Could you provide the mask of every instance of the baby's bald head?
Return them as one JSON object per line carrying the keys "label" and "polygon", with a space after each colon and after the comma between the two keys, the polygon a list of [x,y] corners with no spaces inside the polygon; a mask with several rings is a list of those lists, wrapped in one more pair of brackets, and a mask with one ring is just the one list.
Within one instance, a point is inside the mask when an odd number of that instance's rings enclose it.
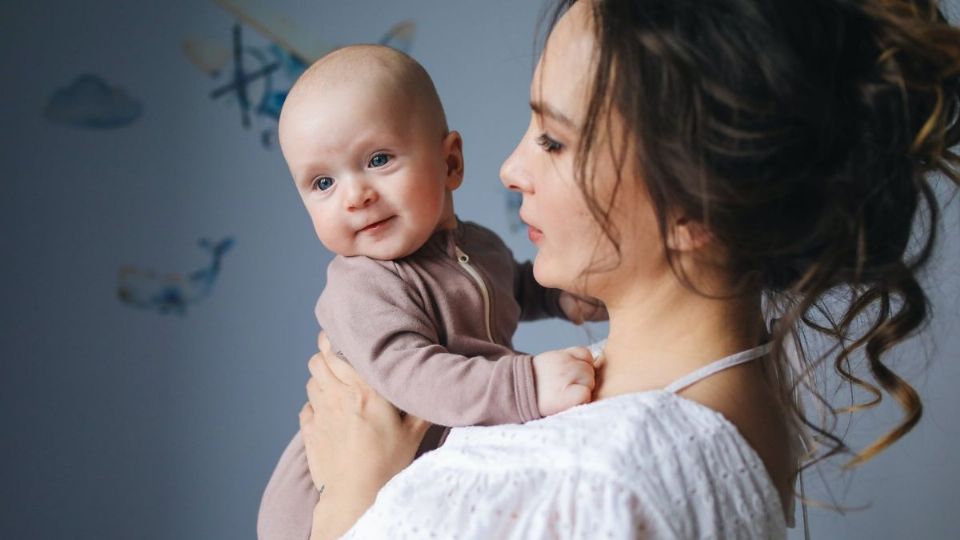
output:
{"label": "baby's bald head", "polygon": [[345,87],[355,87],[357,96],[370,96],[372,92],[380,99],[390,102],[393,106],[406,108],[411,115],[422,121],[418,124],[425,129],[435,130],[440,137],[448,132],[444,111],[434,84],[425,69],[411,57],[397,50],[382,45],[353,45],[338,49],[326,55],[307,68],[289,91],[280,118],[281,125],[292,116],[303,102],[314,99],[323,99],[335,89],[341,90]]}
{"label": "baby's bald head", "polygon": [[418,250],[438,230],[456,228],[452,193],[463,181],[462,140],[459,133],[447,129],[444,113],[432,82],[423,67],[406,55],[382,46],[351,46],[332,52],[308,68],[291,89],[282,110],[279,125],[279,143],[285,159],[320,240],[330,250],[344,256],[362,255],[382,260],[404,257]]}

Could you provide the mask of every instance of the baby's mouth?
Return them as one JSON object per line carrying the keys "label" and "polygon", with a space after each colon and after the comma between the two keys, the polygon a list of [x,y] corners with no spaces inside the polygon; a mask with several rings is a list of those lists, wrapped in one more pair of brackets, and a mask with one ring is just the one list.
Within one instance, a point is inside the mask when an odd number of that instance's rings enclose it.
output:
{"label": "baby's mouth", "polygon": [[359,233],[368,232],[372,232],[378,230],[384,226],[388,222],[394,218],[394,216],[390,216],[390,217],[377,221],[366,226],[362,228],[358,231]]}

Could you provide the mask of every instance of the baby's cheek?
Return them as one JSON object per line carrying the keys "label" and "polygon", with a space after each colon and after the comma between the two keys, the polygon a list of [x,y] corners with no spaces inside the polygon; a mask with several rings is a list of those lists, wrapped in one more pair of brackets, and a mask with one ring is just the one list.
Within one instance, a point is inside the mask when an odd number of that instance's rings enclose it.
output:
{"label": "baby's cheek", "polygon": [[317,236],[326,249],[337,254],[344,255],[352,255],[351,250],[351,244],[350,239],[346,238],[344,232],[331,229],[329,225],[325,224],[316,224],[315,229]]}

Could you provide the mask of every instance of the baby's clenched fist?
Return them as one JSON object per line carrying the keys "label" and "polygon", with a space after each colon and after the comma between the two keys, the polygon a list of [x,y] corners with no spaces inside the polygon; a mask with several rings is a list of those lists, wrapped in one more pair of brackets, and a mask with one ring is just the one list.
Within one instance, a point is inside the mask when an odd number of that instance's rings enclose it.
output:
{"label": "baby's clenched fist", "polygon": [[549,416],[577,405],[589,402],[595,385],[595,366],[589,349],[582,347],[572,347],[561,350],[549,351],[533,356],[533,367],[538,407],[542,416]]}

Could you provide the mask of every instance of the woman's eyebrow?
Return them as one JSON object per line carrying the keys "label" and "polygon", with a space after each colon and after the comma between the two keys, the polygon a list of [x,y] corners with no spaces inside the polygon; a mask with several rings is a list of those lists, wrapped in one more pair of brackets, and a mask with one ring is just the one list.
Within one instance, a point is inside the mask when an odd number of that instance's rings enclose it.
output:
{"label": "woman's eyebrow", "polygon": [[558,110],[549,105],[549,104],[532,101],[530,103],[530,107],[536,114],[549,117],[565,125],[571,129],[576,130],[577,128],[576,124],[568,117]]}

